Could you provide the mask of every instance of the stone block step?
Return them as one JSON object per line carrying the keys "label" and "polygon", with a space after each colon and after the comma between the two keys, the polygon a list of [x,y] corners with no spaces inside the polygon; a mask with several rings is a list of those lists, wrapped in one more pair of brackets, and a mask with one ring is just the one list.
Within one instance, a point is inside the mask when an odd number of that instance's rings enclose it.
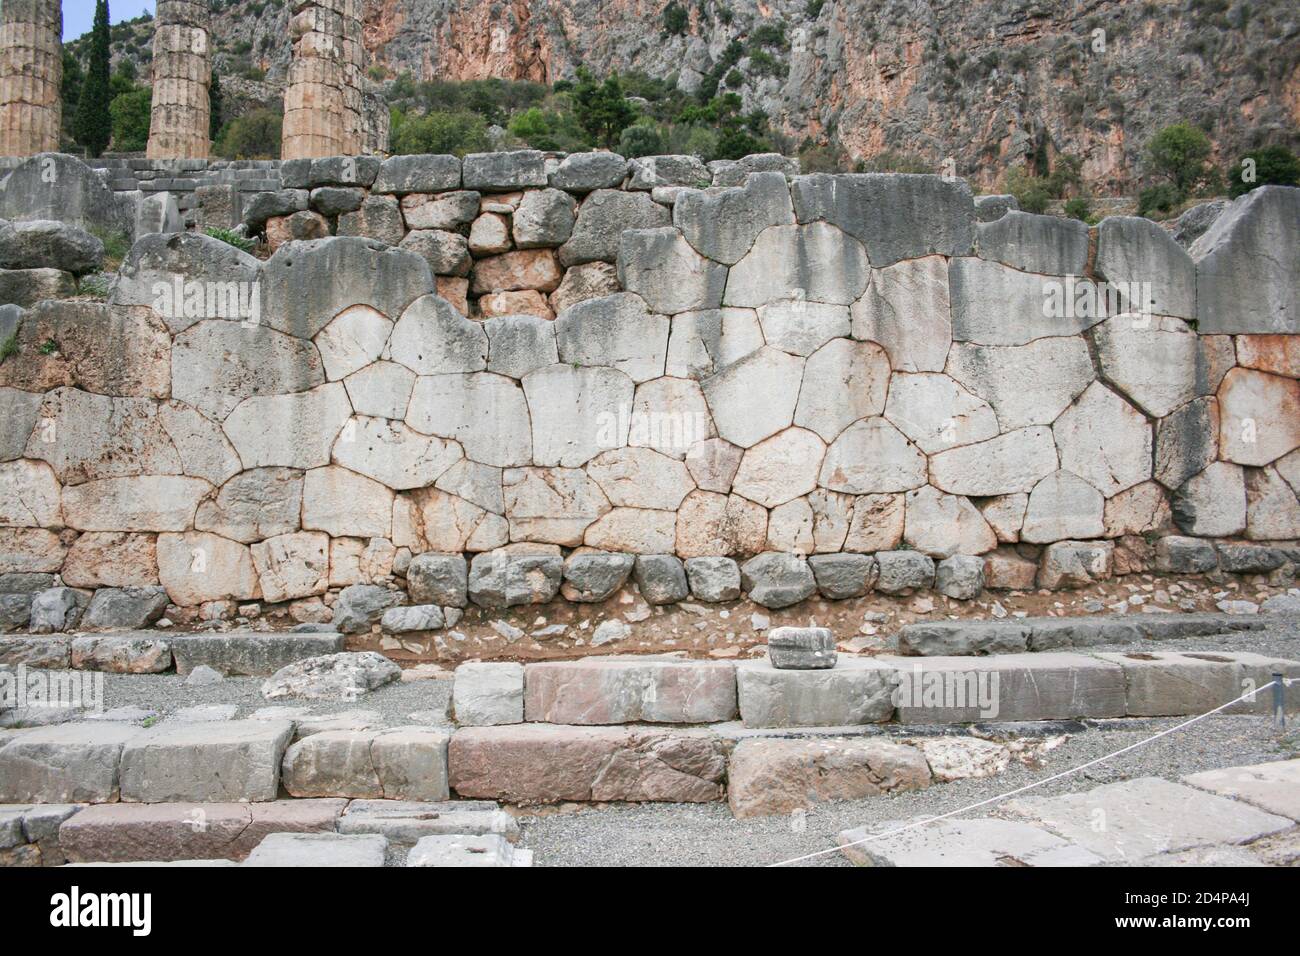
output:
{"label": "stone block step", "polygon": [[874,659],[841,657],[833,669],[809,670],[779,670],[765,660],[743,662],[736,666],[739,708],[744,727],[765,728],[860,725],[891,720],[895,710],[893,698],[897,680],[896,669]]}
{"label": "stone block step", "polygon": [[[1300,677],[1300,663],[1249,652],[1191,652],[1141,651],[1096,654],[1096,658],[1119,665],[1124,671],[1126,687],[1126,708],[1128,716],[1189,716],[1208,712],[1271,682],[1273,673],[1281,673],[1286,677]],[[1229,714],[1269,714],[1273,707],[1273,690],[1269,688],[1225,710]],[[1300,707],[1300,683],[1284,689],[1284,701],[1289,708]]]}
{"label": "stone block step", "polygon": [[974,657],[951,656],[914,658],[881,656],[875,660],[898,669],[896,718],[903,723],[925,724],[1119,717],[1127,714],[1124,672],[1119,665],[1080,654],[1046,652]]}
{"label": "stone block step", "polygon": [[128,802],[155,803],[187,802],[272,801],[278,796],[281,762],[294,732],[293,722],[284,720],[238,720],[195,723],[165,721],[129,736],[121,750],[121,800]]}
{"label": "stone block step", "polygon": [[442,731],[426,727],[400,727],[387,729],[325,731],[305,737],[289,746],[283,757],[282,777],[285,790],[294,797],[338,797],[425,801],[443,801],[449,798],[447,770],[448,735]]}
{"label": "stone block step", "polygon": [[335,833],[272,833],[264,838],[240,865],[248,867],[380,867],[384,866],[387,850],[387,841],[381,836],[373,834],[348,835]]}
{"label": "stone block step", "polygon": [[195,666],[206,665],[227,676],[269,676],[285,666],[307,658],[344,652],[346,639],[339,633],[310,633],[233,631],[219,634],[200,633],[174,635],[172,645],[177,673],[187,675]]}
{"label": "stone block step", "polygon": [[341,799],[306,799],[253,803],[208,803],[102,804],[88,807],[64,821],[59,830],[59,842],[69,860],[77,862],[171,861],[209,859],[243,860],[268,834],[287,832],[333,832],[347,802]]}
{"label": "stone block step", "polygon": [[63,864],[66,860],[59,838],[61,824],[82,808],[75,804],[0,804],[0,867],[15,866],[55,866]]}
{"label": "stone block step", "polygon": [[699,724],[733,720],[737,714],[736,668],[731,662],[625,657],[610,657],[568,662],[544,662],[525,666],[525,720],[562,724],[601,725],[643,722]]}
{"label": "stone block step", "polygon": [[498,834],[474,835],[432,835],[421,838],[407,856],[406,867],[531,867],[533,851],[516,847]]}
{"label": "stone block step", "polygon": [[1101,786],[1089,791],[1052,797],[1027,797],[1004,804],[997,815],[1032,824],[1091,853],[1108,863],[1133,863],[1160,854],[1181,852],[1199,847],[1244,844],[1294,827],[1294,820],[1260,810],[1248,804],[1155,777],[1145,777]]}
{"label": "stone block step", "polygon": [[1183,782],[1191,786],[1240,801],[1272,814],[1283,816],[1300,823],[1300,759],[1282,761],[1201,772],[1183,777]]}
{"label": "stone block step", "polygon": [[1112,643],[1131,643],[1143,640],[1168,640],[1260,629],[1267,623],[1255,618],[1210,613],[1148,614],[1135,613],[1123,615],[1027,618],[1001,621],[955,621],[919,622],[903,626],[898,633],[900,653],[910,656],[941,656],[994,654],[1071,648],[1083,648]]}
{"label": "stone block step", "polygon": [[729,742],[705,730],[672,730],[649,727],[588,727],[546,724],[522,724],[492,727],[463,728],[453,733],[449,749],[449,770],[452,789],[462,797],[499,800],[514,804],[546,804],[567,801],[633,801],[708,802],[722,799]]}
{"label": "stone block step", "polygon": [[492,801],[461,800],[457,801],[437,801],[367,800],[352,800],[337,822],[337,832],[349,834],[370,833],[382,835],[388,840],[390,848],[410,848],[424,837],[453,835],[472,836],[496,834],[513,843],[519,839],[519,826],[512,815],[500,809],[498,804]]}
{"label": "stone block step", "polygon": [[142,732],[133,724],[88,721],[40,727],[15,733],[0,740],[0,803],[92,803],[117,801],[120,790],[119,768],[124,745]]}

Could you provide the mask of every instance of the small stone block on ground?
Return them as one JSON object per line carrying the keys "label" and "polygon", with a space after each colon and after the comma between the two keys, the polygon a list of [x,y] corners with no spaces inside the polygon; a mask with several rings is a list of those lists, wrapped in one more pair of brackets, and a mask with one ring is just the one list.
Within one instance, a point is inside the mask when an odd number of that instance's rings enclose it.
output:
{"label": "small stone block on ground", "polygon": [[266,837],[249,855],[242,865],[250,867],[380,867],[384,865],[388,842],[380,835],[349,835],[334,833],[273,833]]}
{"label": "small stone block on ground", "polygon": [[774,668],[796,670],[827,669],[835,667],[837,657],[835,638],[830,628],[810,627],[786,627],[773,628],[767,635],[768,658]]}
{"label": "small stone block on ground", "polygon": [[477,835],[432,835],[421,838],[408,853],[406,867],[507,867],[532,865],[532,851],[518,848],[498,834]]}

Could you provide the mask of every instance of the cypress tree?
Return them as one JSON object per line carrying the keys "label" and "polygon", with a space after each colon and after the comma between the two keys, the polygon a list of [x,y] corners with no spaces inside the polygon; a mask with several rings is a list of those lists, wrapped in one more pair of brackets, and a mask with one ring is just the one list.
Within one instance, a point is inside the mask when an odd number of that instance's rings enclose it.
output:
{"label": "cypress tree", "polygon": [[216,142],[222,125],[223,98],[218,74],[214,71],[211,75],[209,90],[210,114],[209,135],[211,141]]}
{"label": "cypress tree", "polygon": [[78,143],[86,148],[92,157],[99,157],[110,143],[112,128],[110,108],[112,96],[110,70],[110,41],[109,12],[107,0],[97,0],[91,38],[88,66],[83,80],[77,109],[73,122],[73,134]]}

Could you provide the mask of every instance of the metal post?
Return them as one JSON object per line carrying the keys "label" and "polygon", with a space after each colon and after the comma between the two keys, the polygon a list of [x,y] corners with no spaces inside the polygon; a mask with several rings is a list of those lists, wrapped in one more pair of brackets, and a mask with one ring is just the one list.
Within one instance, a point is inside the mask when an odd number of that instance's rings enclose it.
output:
{"label": "metal post", "polygon": [[1285,711],[1284,707],[1285,695],[1285,678],[1282,673],[1276,672],[1272,674],[1273,686],[1273,709],[1275,729],[1280,732],[1285,731]]}

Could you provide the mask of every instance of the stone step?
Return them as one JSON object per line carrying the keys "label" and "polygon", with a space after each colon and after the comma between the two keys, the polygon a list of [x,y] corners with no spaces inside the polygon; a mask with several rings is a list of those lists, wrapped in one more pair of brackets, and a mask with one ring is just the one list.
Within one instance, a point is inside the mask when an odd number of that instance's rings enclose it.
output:
{"label": "stone step", "polygon": [[207,665],[227,676],[269,676],[285,666],[307,658],[344,652],[346,639],[340,633],[314,633],[234,631],[222,633],[200,633],[175,635],[172,644],[177,673],[183,676],[199,665]]}
{"label": "stone step", "polygon": [[428,727],[399,727],[356,731],[348,730],[325,731],[308,736],[290,745],[284,755],[282,769],[284,789],[293,797],[338,797],[422,801],[445,801],[449,798],[447,767],[448,734]]}
{"label": "stone step", "polygon": [[341,799],[306,799],[253,803],[207,803],[101,804],[87,807],[64,821],[59,830],[59,842],[68,860],[78,862],[171,861],[209,859],[243,860],[268,834],[284,832],[333,832],[347,802]]}
{"label": "stone step", "polygon": [[421,838],[407,855],[406,867],[532,867],[532,850],[518,848],[498,834],[479,835],[432,835]]}
{"label": "stone step", "polygon": [[80,809],[80,805],[70,804],[17,805],[0,803],[0,867],[15,866],[55,866],[63,864],[66,859],[60,840],[60,825]]}
{"label": "stone step", "polygon": [[1131,643],[1143,640],[1170,640],[1241,631],[1264,629],[1265,622],[1256,618],[1208,613],[1164,614],[1133,614],[1078,617],[1049,617],[996,621],[955,621],[921,622],[906,625],[898,631],[899,650],[903,655],[932,656],[975,655],[1092,647],[1100,644]]}
{"label": "stone step", "polygon": [[891,720],[895,710],[893,698],[898,676],[895,669],[874,659],[840,656],[834,668],[815,670],[778,670],[765,660],[747,661],[736,666],[740,716],[746,728],[765,728],[860,725]]}
{"label": "stone step", "polygon": [[382,867],[385,863],[388,842],[382,836],[374,834],[302,833],[272,833],[264,838],[252,851],[241,865],[248,867]]}
{"label": "stone step", "polygon": [[281,763],[295,728],[288,720],[234,720],[196,723],[165,721],[135,733],[124,742],[121,753],[121,799],[125,802],[156,803],[184,802],[275,801],[279,790]]}
{"label": "stone step", "polygon": [[731,662],[623,657],[601,657],[569,662],[531,663],[524,668],[526,720],[559,724],[604,725],[642,722],[700,724],[731,720],[738,714],[735,667]]}
{"label": "stone step", "polygon": [[704,802],[722,800],[729,742],[705,730],[644,727],[589,727],[547,724],[524,724],[492,727],[461,728],[452,735],[448,757],[451,788],[462,797],[498,800],[513,804],[545,804],[569,801],[633,801]]}
{"label": "stone step", "polygon": [[370,833],[382,835],[388,840],[390,848],[410,848],[424,837],[454,835],[475,836],[496,834],[513,843],[519,839],[519,827],[514,817],[501,809],[496,802],[469,800],[431,802],[426,801],[377,800],[352,800],[337,822],[337,832],[349,834]]}
{"label": "stone step", "polygon": [[[1129,716],[1188,716],[1208,712],[1246,693],[1269,684],[1274,673],[1282,673],[1285,677],[1300,678],[1300,663],[1248,652],[1190,652],[1143,651],[1096,654],[1096,658],[1119,665],[1124,671],[1126,687],[1126,711]],[[1271,687],[1223,711],[1230,714],[1267,714],[1272,712],[1274,696]],[[1284,702],[1290,708],[1300,707],[1300,682],[1284,689]]]}

